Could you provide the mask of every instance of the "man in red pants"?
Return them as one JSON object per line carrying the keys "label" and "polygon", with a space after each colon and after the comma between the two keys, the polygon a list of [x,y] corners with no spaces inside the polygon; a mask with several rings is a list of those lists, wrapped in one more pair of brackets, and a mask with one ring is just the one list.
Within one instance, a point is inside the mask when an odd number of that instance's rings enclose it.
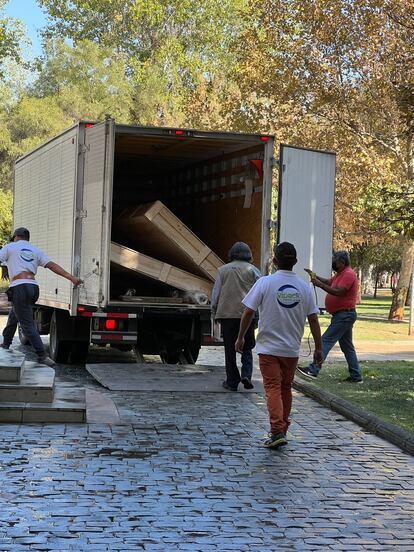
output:
{"label": "man in red pants", "polygon": [[242,315],[238,337],[235,346],[237,351],[242,352],[246,332],[257,310],[259,314],[259,328],[256,345],[266,396],[270,422],[270,431],[268,439],[264,443],[264,447],[275,448],[287,444],[286,433],[288,429],[292,400],[291,388],[298,359],[305,321],[307,317],[315,344],[314,363],[320,365],[323,361],[321,334],[317,315],[318,311],[311,287],[291,271],[297,260],[296,250],[292,243],[284,242],[274,248],[274,263],[278,269],[275,273],[258,280],[243,300],[246,309]]}

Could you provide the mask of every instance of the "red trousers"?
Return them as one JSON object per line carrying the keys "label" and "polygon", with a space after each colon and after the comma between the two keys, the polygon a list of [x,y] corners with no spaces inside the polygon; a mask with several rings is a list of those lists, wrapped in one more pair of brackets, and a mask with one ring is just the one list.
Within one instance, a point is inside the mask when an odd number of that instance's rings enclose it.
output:
{"label": "red trousers", "polygon": [[289,425],[289,418],[292,402],[292,384],[296,367],[297,366],[298,358],[283,357],[261,354],[259,356],[259,364],[262,376],[265,391],[270,422],[270,431],[275,434],[280,433],[286,433]]}

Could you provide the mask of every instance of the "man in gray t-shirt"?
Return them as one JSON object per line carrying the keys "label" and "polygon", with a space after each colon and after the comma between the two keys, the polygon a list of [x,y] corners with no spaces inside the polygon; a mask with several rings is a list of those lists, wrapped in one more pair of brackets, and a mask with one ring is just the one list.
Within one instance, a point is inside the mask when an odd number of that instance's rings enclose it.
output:
{"label": "man in gray t-shirt", "polygon": [[10,281],[10,286],[7,293],[12,306],[6,325],[3,331],[3,342],[0,346],[5,349],[9,349],[17,328],[17,324],[19,324],[25,336],[30,342],[38,357],[38,362],[52,367],[55,363],[46,355],[43,344],[33,319],[33,307],[39,296],[39,287],[35,279],[38,265],[49,269],[53,272],[69,280],[76,286],[80,284],[82,280],[65,271],[62,267],[50,260],[47,255],[30,243],[30,232],[22,227],[15,230],[12,237],[12,242],[3,247],[0,251],[0,262],[7,265]]}

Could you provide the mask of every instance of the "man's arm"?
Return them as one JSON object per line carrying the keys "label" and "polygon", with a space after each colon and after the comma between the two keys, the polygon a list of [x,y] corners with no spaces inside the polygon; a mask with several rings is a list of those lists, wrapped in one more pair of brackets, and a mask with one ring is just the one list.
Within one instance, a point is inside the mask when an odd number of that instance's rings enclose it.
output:
{"label": "man's arm", "polygon": [[221,281],[221,277],[219,272],[218,271],[217,275],[212,292],[211,299],[211,309],[213,316],[216,312],[217,308],[222,284]]}
{"label": "man's arm", "polygon": [[8,251],[7,244],[0,249],[0,261],[1,263],[5,263],[7,261],[8,257]]}
{"label": "man's arm", "polygon": [[330,281],[319,277],[314,277],[311,281],[314,285],[315,286],[320,288],[326,292],[331,295],[338,296],[343,296],[347,293],[347,289],[343,287],[333,287],[329,285]]}
{"label": "man's arm", "polygon": [[56,263],[52,261],[49,261],[45,266],[45,268],[47,268],[58,275],[63,277],[67,279],[73,283],[75,287],[81,284],[82,280],[64,270],[61,266]]}
{"label": "man's arm", "polygon": [[319,366],[323,363],[324,359],[322,345],[321,332],[317,314],[312,314],[307,317],[312,335],[314,340],[315,347],[314,354],[314,363]]}
{"label": "man's arm", "polygon": [[246,307],[245,311],[243,313],[240,323],[239,331],[237,339],[235,343],[235,350],[240,353],[244,352],[243,351],[244,343],[244,337],[255,315],[255,311]]}

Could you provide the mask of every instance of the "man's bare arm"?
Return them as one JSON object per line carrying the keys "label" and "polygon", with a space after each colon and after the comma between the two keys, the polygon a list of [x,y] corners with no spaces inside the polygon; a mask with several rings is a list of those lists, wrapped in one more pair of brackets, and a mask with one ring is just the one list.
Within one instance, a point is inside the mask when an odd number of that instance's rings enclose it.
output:
{"label": "man's bare arm", "polygon": [[75,287],[76,286],[80,285],[82,282],[82,280],[71,274],[65,270],[59,265],[53,261],[49,261],[46,265],[45,268],[47,268],[58,275],[63,277],[67,279],[73,283]]}
{"label": "man's bare arm", "polygon": [[329,285],[329,280],[321,279],[318,277],[311,279],[312,282],[315,286],[320,288],[326,292],[331,295],[338,296],[343,296],[347,293],[347,289],[343,287],[333,287]]}

